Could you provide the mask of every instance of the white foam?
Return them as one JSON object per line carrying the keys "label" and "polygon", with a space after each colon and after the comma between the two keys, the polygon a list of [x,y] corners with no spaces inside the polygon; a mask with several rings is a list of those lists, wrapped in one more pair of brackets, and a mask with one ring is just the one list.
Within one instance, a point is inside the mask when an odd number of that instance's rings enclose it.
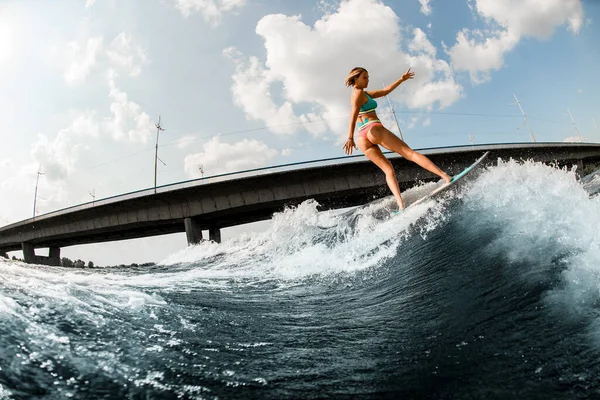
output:
{"label": "white foam", "polygon": [[[350,273],[375,267],[396,254],[399,245],[410,235],[416,221],[425,219],[426,223],[421,225],[419,233],[425,234],[435,228],[442,218],[443,208],[433,201],[423,203],[408,210],[400,216],[383,221],[375,216],[379,211],[392,209],[393,197],[359,208],[354,214],[355,226],[348,226],[348,216],[342,215],[337,211],[317,212],[318,204],[312,199],[274,215],[269,228],[263,232],[239,237],[223,243],[206,242],[186,248],[162,261],[161,265],[191,265],[195,267],[178,272],[179,285],[205,284],[209,281],[216,286],[219,280],[236,279],[248,279],[254,283],[261,280],[275,279],[289,281],[325,274]],[[431,188],[418,187],[407,192],[404,196],[420,196]]]}
{"label": "white foam", "polygon": [[561,277],[562,285],[548,293],[546,300],[555,307],[569,313],[592,314],[600,297],[600,200],[598,196],[591,198],[572,170],[559,169],[533,162],[519,163],[508,161],[486,171],[465,194],[467,211],[476,212],[480,224],[487,224],[502,232],[497,242],[488,245],[491,251],[498,251],[512,262],[528,266],[528,270],[513,271],[524,279],[539,279],[541,273],[546,275],[552,272],[541,270],[560,261],[564,267]]}

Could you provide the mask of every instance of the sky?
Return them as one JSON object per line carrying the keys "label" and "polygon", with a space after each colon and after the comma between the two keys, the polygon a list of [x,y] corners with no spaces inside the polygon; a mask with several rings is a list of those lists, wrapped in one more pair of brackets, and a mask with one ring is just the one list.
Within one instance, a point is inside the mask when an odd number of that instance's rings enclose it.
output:
{"label": "sky", "polygon": [[[154,186],[156,124],[161,116],[159,143],[158,186],[201,177],[201,166],[205,177],[227,172],[345,155],[342,149],[347,133],[351,91],[343,82],[353,66],[368,68],[372,90],[394,82],[410,67],[416,78],[403,84],[389,95],[405,140],[414,149],[474,144],[529,142],[531,134],[515,101],[516,94],[538,142],[584,141],[600,142],[599,74],[600,0],[197,0],[0,0],[0,116],[2,144],[0,155],[0,227],[32,217],[36,180],[39,176],[36,215],[111,196]],[[62,248],[62,256],[107,265],[160,260],[186,246],[184,233],[153,238]],[[398,132],[387,101],[379,99],[379,115],[389,129]],[[224,240],[265,227],[265,223],[224,229]]]}

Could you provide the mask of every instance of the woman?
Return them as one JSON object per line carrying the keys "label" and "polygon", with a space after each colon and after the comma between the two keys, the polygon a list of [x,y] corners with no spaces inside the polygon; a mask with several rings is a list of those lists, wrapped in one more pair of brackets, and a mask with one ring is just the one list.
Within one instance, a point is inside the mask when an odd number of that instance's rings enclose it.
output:
{"label": "woman", "polygon": [[375,110],[378,104],[373,99],[388,95],[403,82],[414,78],[414,73],[409,70],[397,81],[381,90],[365,91],[369,82],[369,75],[366,69],[358,67],[352,69],[346,80],[346,85],[354,88],[351,97],[352,110],[349,128],[349,138],[343,147],[346,154],[351,154],[353,148],[357,149],[354,139],[354,132],[357,119],[359,123],[357,143],[360,148],[369,159],[382,169],[386,176],[386,181],[395,198],[400,211],[406,207],[400,192],[400,188],[390,161],[382,154],[379,145],[402,156],[406,159],[416,163],[420,166],[437,175],[448,183],[451,181],[451,177],[440,169],[425,156],[413,150],[403,141],[383,126],[377,116]]}

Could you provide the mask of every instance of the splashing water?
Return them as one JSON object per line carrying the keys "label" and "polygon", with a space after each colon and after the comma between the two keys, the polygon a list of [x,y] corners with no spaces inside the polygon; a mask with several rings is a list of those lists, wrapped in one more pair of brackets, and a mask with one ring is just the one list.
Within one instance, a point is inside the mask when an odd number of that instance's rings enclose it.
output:
{"label": "splashing water", "polygon": [[[317,202],[309,201],[274,215],[266,232],[242,236],[221,244],[207,242],[186,248],[151,267],[80,270],[30,265],[0,258],[0,399],[27,398],[296,398],[300,397],[425,398],[589,398],[600,393],[596,377],[600,371],[600,207],[598,171],[578,181],[575,173],[531,162],[500,161],[456,193],[412,207],[398,217],[388,217],[394,200],[388,198],[348,211],[319,212]],[[423,184],[404,193],[406,197],[419,197],[431,188]]]}

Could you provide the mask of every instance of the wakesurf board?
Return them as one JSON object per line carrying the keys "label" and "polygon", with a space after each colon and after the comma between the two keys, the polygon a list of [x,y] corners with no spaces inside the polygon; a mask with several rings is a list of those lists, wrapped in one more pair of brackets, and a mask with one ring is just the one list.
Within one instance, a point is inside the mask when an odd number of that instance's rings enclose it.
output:
{"label": "wakesurf board", "polygon": [[483,161],[488,157],[489,151],[487,151],[472,164],[461,172],[453,177],[450,183],[444,183],[438,187],[428,194],[424,196],[409,204],[406,204],[405,210],[409,207],[411,207],[438,196],[442,193],[452,188],[457,186],[462,179],[481,165]]}

